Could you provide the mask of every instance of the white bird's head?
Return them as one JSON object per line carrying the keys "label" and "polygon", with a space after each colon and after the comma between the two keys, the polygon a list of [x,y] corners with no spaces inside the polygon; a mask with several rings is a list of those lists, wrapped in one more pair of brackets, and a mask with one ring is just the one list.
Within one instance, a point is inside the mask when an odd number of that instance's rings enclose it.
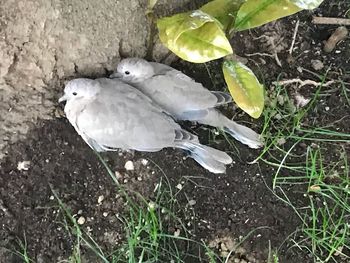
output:
{"label": "white bird's head", "polygon": [[110,74],[110,78],[118,78],[125,82],[130,83],[136,83],[141,82],[151,77],[155,74],[153,67],[149,62],[143,59],[139,58],[126,58],[128,59],[123,59],[118,65],[116,70],[111,76]]}
{"label": "white bird's head", "polygon": [[91,98],[95,96],[100,90],[100,87],[97,82],[91,79],[82,78],[78,78],[70,81],[66,84],[64,91],[64,95],[59,99],[59,102],[68,101],[66,102],[82,98]]}

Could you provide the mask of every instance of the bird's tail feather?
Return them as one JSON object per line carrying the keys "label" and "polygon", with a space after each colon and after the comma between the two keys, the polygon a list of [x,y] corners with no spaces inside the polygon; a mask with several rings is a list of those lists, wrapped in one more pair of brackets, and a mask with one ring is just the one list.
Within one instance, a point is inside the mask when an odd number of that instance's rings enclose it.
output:
{"label": "bird's tail feather", "polygon": [[211,91],[212,94],[216,96],[217,100],[217,102],[215,106],[219,106],[227,104],[231,102],[232,102],[232,97],[229,93],[218,91]]}
{"label": "bird's tail feather", "polygon": [[181,148],[190,152],[190,156],[206,169],[213,173],[225,173],[226,169],[226,165],[232,163],[232,160],[230,156],[224,152],[218,150],[201,144],[199,142],[185,141],[177,141],[177,147]]}
{"label": "bird's tail feather", "polygon": [[237,140],[247,145],[251,148],[255,148],[255,149],[259,148],[263,146],[263,144],[260,138],[260,135],[251,129],[245,126],[239,124],[229,119],[224,127],[224,131],[231,135],[233,137]]}
{"label": "bird's tail feather", "polygon": [[251,148],[259,148],[263,146],[263,144],[258,133],[249,128],[239,124],[229,119],[220,112],[215,109],[211,109],[205,117],[196,121],[200,123],[220,128],[229,134],[237,140],[247,145]]}

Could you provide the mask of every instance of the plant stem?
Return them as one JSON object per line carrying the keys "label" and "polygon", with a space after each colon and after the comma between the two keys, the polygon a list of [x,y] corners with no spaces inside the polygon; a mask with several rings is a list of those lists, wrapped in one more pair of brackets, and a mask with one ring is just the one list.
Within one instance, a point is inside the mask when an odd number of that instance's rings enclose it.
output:
{"label": "plant stem", "polygon": [[153,10],[148,10],[146,14],[149,22],[149,36],[147,46],[146,60],[152,60],[153,58],[154,40],[155,34],[156,36],[155,18]]}

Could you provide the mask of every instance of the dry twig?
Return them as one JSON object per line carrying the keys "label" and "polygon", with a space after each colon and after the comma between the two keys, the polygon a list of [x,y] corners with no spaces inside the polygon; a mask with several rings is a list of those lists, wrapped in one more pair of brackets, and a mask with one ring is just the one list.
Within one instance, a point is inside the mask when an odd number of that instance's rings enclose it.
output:
{"label": "dry twig", "polygon": [[347,37],[349,32],[348,31],[346,27],[342,26],[341,26],[337,28],[326,42],[325,41],[324,51],[330,53],[328,52],[332,52],[338,43],[342,41]]}
{"label": "dry twig", "polygon": [[293,49],[295,44],[297,32],[298,32],[299,25],[300,21],[298,19],[295,26],[295,28],[294,32],[291,46],[289,50],[289,54],[292,55]]}
{"label": "dry twig", "polygon": [[298,78],[294,78],[296,79],[290,79],[286,80],[276,81],[271,84],[276,85],[281,85],[281,86],[293,84],[298,83],[299,85],[299,87],[305,86],[305,85],[320,86],[327,87],[336,82],[333,80],[324,83],[322,82],[318,82],[311,80],[302,80]]}
{"label": "dry twig", "polygon": [[350,19],[341,18],[327,17],[315,17],[314,15],[312,22],[312,23],[317,24],[324,24],[341,25],[345,25],[349,26],[350,24]]}

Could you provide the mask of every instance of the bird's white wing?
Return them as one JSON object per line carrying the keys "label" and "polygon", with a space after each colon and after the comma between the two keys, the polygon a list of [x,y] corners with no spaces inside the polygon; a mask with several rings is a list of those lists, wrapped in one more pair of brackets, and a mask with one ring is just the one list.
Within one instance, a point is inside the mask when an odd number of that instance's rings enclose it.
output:
{"label": "bird's white wing", "polygon": [[80,131],[100,145],[106,147],[114,148],[133,149],[141,151],[156,151],[166,147],[170,147],[174,145],[175,131],[179,126],[171,119],[167,116],[143,94],[128,85],[114,80],[104,79],[100,81],[102,87],[101,91],[94,100],[87,104],[77,117],[77,125]]}

